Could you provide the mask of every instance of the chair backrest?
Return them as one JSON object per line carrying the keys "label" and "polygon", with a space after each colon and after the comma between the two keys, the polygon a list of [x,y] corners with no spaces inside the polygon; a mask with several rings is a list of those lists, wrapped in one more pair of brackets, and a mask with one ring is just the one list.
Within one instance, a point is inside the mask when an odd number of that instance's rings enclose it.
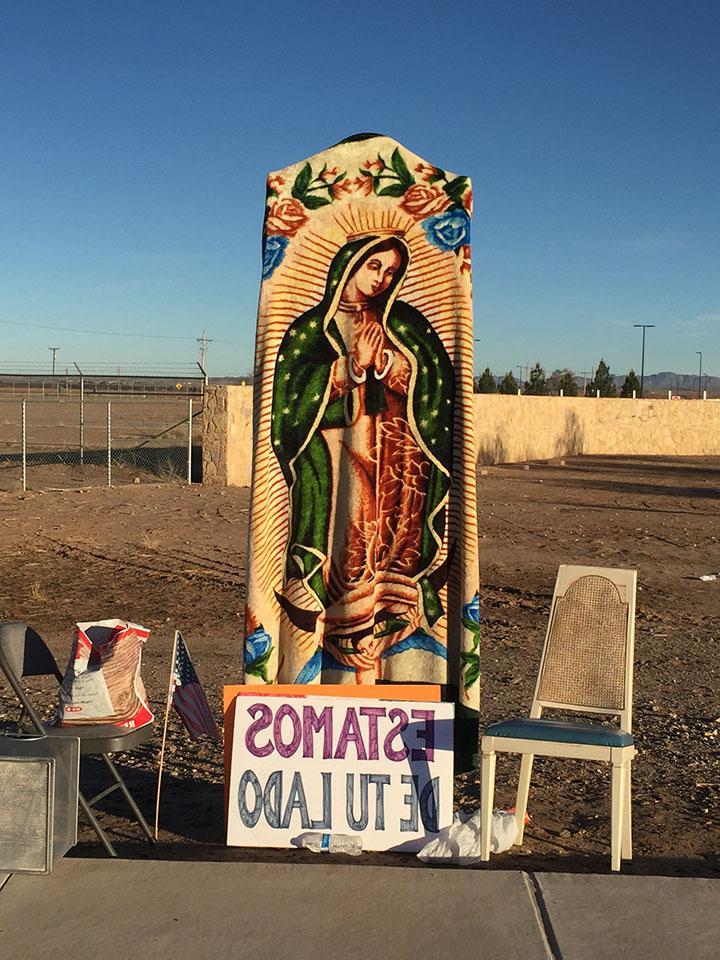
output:
{"label": "chair backrest", "polygon": [[34,629],[26,624],[18,621],[0,622],[0,656],[18,678],[22,677],[52,675],[61,683],[62,677],[54,657],[44,641]]}
{"label": "chair backrest", "polygon": [[632,721],[632,679],[636,586],[637,572],[633,570],[580,566],[561,565],[558,571],[531,715],[540,716],[543,709],[549,707],[585,712],[619,715],[622,728],[630,732]]}
{"label": "chair backrest", "polygon": [[62,682],[62,676],[52,653],[40,636],[33,628],[19,621],[0,622],[0,669],[6,676],[20,703],[38,731],[43,732],[42,724],[27,695],[20,681],[22,677],[35,676],[54,676],[58,683]]}

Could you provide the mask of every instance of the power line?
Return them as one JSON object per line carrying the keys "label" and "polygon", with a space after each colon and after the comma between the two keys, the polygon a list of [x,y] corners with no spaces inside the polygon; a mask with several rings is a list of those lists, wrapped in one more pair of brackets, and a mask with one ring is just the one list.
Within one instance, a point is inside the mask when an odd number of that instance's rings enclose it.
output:
{"label": "power line", "polygon": [[[61,326],[38,323],[0,319],[0,325],[10,325],[18,327],[87,334],[91,335],[149,339],[183,341],[190,341],[199,339],[190,335],[180,336],[140,333],[130,333],[122,331],[110,331]],[[217,338],[214,342],[240,346],[246,345],[238,341]]]}
{"label": "power line", "polygon": [[[130,380],[134,377],[171,376],[177,378],[197,378],[197,364],[187,362],[162,362],[123,360],[121,364],[121,375]],[[17,376],[48,377],[48,364],[36,361],[12,361],[0,360],[0,376]],[[118,377],[118,362],[81,360],[73,363],[78,375],[88,377]]]}
{"label": "power line", "polygon": [[167,340],[191,340],[195,338],[188,336],[180,336],[160,335],[141,333],[132,333],[117,331],[113,331],[95,330],[87,328],[82,328],[68,327],[26,322],[6,320],[0,320],[0,324],[57,331],[79,333],[103,336],[113,336],[135,338],[145,338]]}

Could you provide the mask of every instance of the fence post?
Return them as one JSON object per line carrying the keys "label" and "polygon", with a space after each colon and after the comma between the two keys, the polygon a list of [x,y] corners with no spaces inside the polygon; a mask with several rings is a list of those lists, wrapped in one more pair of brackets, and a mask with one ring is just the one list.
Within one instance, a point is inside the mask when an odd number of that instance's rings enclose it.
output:
{"label": "fence post", "polygon": [[188,434],[187,457],[187,482],[190,486],[192,482],[192,449],[193,427],[193,401],[192,397],[189,397],[188,412]]}
{"label": "fence post", "polygon": [[21,418],[21,436],[22,458],[22,489],[24,493],[27,489],[27,460],[26,437],[26,401],[24,398],[21,403],[22,407]]}
{"label": "fence post", "polygon": [[80,467],[84,466],[84,380],[81,376],[80,383],[80,407],[79,430],[79,449]]}
{"label": "fence post", "polygon": [[111,437],[111,402],[108,398],[107,405],[107,486],[112,487],[112,482]]}

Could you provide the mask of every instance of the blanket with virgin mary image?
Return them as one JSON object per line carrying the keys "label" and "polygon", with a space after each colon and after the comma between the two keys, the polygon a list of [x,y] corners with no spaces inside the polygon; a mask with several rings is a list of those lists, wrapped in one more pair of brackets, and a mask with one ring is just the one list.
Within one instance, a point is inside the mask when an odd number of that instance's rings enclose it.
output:
{"label": "blanket with virgin mary image", "polygon": [[479,709],[479,636],[477,530],[472,398],[472,320],[470,246],[471,186],[469,180],[428,163],[385,135],[360,135],[268,176],[255,365],[253,467],[245,644],[245,682],[314,684],[329,683],[428,682],[452,687],[462,707]]}

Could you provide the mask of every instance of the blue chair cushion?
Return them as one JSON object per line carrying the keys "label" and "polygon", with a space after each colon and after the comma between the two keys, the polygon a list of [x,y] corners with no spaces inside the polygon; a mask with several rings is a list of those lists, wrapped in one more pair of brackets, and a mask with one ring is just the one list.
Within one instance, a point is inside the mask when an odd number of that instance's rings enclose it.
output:
{"label": "blue chair cushion", "polygon": [[485,731],[486,736],[556,742],[615,747],[626,747],[634,744],[633,735],[609,724],[588,722],[583,723],[555,720],[522,718],[490,724]]}

